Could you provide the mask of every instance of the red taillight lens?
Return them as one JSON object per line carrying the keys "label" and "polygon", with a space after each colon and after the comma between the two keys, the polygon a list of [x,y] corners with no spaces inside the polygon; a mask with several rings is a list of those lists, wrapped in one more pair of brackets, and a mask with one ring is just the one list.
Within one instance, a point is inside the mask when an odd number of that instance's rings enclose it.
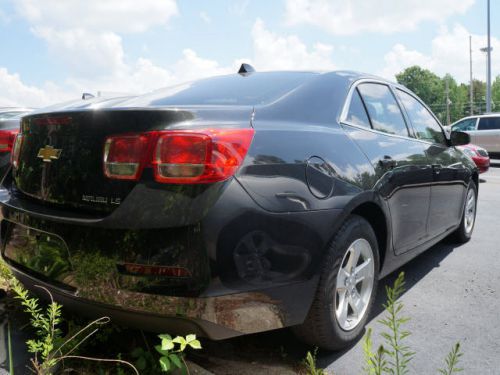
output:
{"label": "red taillight lens", "polygon": [[11,162],[14,168],[17,168],[19,163],[19,158],[24,138],[25,137],[21,134],[17,134],[15,137],[12,148],[11,157]]}
{"label": "red taillight lens", "polygon": [[19,131],[20,130],[17,129],[13,130],[0,130],[0,152],[11,152],[16,136],[19,132]]}
{"label": "red taillight lens", "polygon": [[155,158],[153,162],[155,179],[159,182],[170,183],[210,183],[224,180],[233,175],[242,163],[250,146],[254,133],[254,129],[209,129],[194,132],[188,131],[166,131],[159,134],[155,150]]}
{"label": "red taillight lens", "polygon": [[206,129],[193,131],[184,130],[176,131],[163,131],[140,134],[107,137],[104,150],[104,172],[107,177],[117,179],[138,180],[144,167],[153,167],[155,180],[164,183],[182,184],[203,183],[210,183],[224,180],[232,176],[241,165],[250,146],[254,133],[254,129]]}
{"label": "red taillight lens", "polygon": [[145,155],[149,141],[148,135],[142,134],[138,135],[127,135],[110,137],[106,139],[104,150],[104,172],[107,177],[117,179],[134,180],[138,179],[145,159]]}

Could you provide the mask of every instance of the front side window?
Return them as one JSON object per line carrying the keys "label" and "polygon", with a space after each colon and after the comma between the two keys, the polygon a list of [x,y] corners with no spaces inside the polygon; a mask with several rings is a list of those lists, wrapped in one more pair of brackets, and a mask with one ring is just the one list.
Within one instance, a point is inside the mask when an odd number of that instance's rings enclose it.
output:
{"label": "front side window", "polygon": [[475,130],[477,118],[471,118],[463,120],[452,126],[452,130],[455,131],[471,131]]}
{"label": "front side window", "polygon": [[441,127],[437,121],[425,107],[425,106],[412,96],[405,92],[398,89],[397,91],[410,120],[417,134],[418,138],[428,141],[441,144],[446,144],[445,137]]}
{"label": "front side window", "polygon": [[346,121],[350,123],[368,128],[370,128],[370,124],[368,116],[365,108],[357,89],[354,89],[352,97],[347,116]]}
{"label": "front side window", "polygon": [[375,83],[364,83],[357,86],[366,107],[374,129],[388,133],[397,135],[408,136],[408,131],[401,111],[392,93],[387,85]]}
{"label": "front side window", "polygon": [[500,117],[483,117],[485,118],[480,118],[478,128],[478,130],[496,130],[500,129]]}

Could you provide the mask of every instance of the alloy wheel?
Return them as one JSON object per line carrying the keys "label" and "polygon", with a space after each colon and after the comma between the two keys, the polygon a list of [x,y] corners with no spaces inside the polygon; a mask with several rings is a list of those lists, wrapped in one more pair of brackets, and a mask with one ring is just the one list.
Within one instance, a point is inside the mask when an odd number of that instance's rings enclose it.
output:
{"label": "alloy wheel", "polygon": [[348,248],[344,256],[337,276],[335,298],[335,311],[336,319],[339,325],[343,330],[348,331],[353,330],[365,316],[373,290],[374,282],[374,257],[372,248],[369,242],[365,238],[361,238],[354,241]]}
{"label": "alloy wheel", "polygon": [[465,207],[464,216],[464,227],[466,233],[469,234],[472,232],[474,226],[476,210],[476,195],[474,189],[469,189],[467,193],[466,203]]}

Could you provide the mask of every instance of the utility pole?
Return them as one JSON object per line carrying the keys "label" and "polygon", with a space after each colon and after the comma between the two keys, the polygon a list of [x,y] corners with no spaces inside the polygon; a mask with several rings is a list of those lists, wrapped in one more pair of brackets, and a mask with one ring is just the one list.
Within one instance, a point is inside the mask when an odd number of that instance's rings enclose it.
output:
{"label": "utility pole", "polygon": [[446,125],[449,125],[450,123],[450,105],[451,103],[449,97],[449,83],[448,78],[447,76],[445,82],[446,104],[446,121],[447,121]]}
{"label": "utility pole", "polygon": [[469,36],[470,58],[470,103],[470,114],[471,116],[474,114],[473,107],[473,82],[472,63],[472,38],[473,37]]}
{"label": "utility pole", "polygon": [[491,112],[491,52],[490,29],[490,0],[487,0],[487,76],[486,99],[486,112]]}

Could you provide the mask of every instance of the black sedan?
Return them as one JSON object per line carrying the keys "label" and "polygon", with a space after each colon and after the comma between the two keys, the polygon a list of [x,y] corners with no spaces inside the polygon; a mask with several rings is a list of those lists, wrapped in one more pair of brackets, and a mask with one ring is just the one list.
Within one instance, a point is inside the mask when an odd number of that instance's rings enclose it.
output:
{"label": "black sedan", "polygon": [[372,307],[378,280],[447,236],[464,243],[471,237],[475,220],[479,173],[472,161],[454,146],[469,142],[466,133],[446,133],[430,110],[408,89],[373,76],[350,72],[256,72],[245,64],[237,74],[200,80],[132,98],[95,104],[93,99],[37,111],[24,117],[13,149],[13,165],[0,188],[2,255],[20,281],[35,291],[38,284],[49,289],[56,300],[89,316],[109,315],[119,322],[149,330],[173,333],[195,333],[217,339],[291,326],[306,343],[337,350],[359,339]]}

